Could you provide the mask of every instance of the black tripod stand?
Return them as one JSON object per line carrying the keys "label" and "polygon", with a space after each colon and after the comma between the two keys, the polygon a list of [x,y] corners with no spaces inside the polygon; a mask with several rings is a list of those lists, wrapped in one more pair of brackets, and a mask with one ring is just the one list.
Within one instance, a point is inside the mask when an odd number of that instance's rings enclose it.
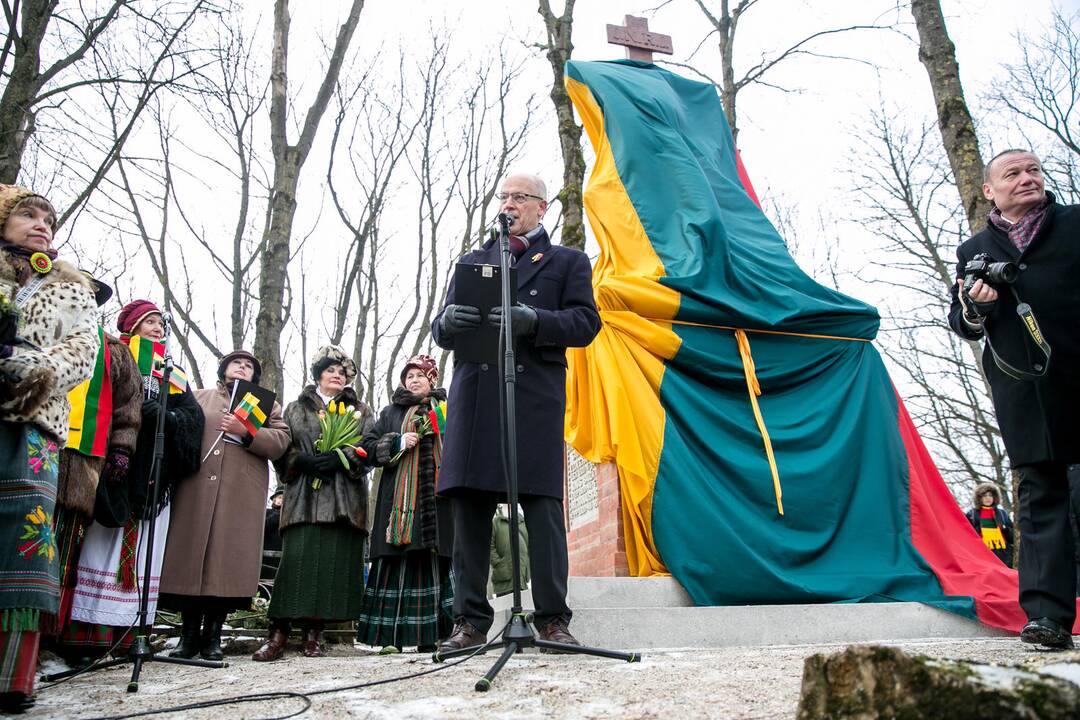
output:
{"label": "black tripod stand", "polygon": [[151,577],[153,568],[155,525],[155,512],[159,497],[160,477],[164,451],[164,436],[167,405],[168,379],[172,371],[172,359],[168,352],[168,344],[171,326],[169,313],[164,313],[163,318],[165,329],[165,361],[162,374],[158,381],[158,408],[154,446],[150,477],[150,491],[143,513],[146,524],[146,549],[138,615],[138,630],[126,657],[113,659],[92,665],[88,668],[75,669],[43,676],[44,682],[54,682],[87,672],[100,670],[129,662],[133,662],[132,675],[127,687],[128,692],[137,692],[142,666],[148,662],[161,662],[180,665],[214,668],[226,667],[225,662],[177,658],[154,654],[149,641],[149,631],[152,624],[148,616]]}
{"label": "black tripod stand", "polygon": [[535,647],[562,653],[584,654],[635,662],[641,661],[641,654],[623,652],[544,640],[539,638],[522,606],[519,569],[520,563],[518,501],[518,478],[515,393],[516,369],[511,316],[511,292],[509,228],[513,218],[503,213],[498,216],[500,251],[501,302],[502,309],[503,383],[500,387],[501,412],[505,471],[507,482],[507,499],[509,506],[511,560],[513,584],[513,602],[510,622],[503,628],[501,639],[479,648],[471,647],[446,652],[436,651],[432,659],[437,662],[465,655],[470,655],[501,647],[502,653],[484,676],[476,682],[475,690],[482,692],[489,690],[498,674],[512,655],[526,648]]}

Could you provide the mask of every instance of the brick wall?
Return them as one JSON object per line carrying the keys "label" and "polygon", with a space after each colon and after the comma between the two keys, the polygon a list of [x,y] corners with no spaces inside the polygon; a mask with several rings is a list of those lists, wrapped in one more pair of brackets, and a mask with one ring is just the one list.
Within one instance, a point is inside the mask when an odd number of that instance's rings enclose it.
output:
{"label": "brick wall", "polygon": [[598,518],[573,529],[567,522],[568,534],[569,574],[573,576],[606,577],[624,577],[629,575],[625,546],[617,469],[614,464],[603,464],[596,467],[597,481],[597,504]]}

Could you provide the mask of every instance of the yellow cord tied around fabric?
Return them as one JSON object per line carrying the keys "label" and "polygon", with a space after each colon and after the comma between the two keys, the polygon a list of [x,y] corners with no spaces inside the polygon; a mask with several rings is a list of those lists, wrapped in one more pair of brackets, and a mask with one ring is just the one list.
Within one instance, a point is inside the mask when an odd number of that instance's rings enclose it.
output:
{"label": "yellow cord tied around fabric", "polygon": [[735,334],[747,384],[750,401],[759,431],[762,437],[771,473],[778,514],[783,517],[782,490],[771,440],[758,404],[757,397],[761,395],[761,388],[757,378],[747,333],[742,329],[736,329]]}

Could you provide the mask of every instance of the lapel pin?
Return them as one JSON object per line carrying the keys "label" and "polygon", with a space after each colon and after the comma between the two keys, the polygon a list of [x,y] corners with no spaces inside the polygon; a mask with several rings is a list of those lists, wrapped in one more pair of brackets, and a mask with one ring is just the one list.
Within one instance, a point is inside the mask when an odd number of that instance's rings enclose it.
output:
{"label": "lapel pin", "polygon": [[535,263],[539,262],[542,258],[543,256],[543,252],[539,252],[534,254],[531,258],[531,263]]}

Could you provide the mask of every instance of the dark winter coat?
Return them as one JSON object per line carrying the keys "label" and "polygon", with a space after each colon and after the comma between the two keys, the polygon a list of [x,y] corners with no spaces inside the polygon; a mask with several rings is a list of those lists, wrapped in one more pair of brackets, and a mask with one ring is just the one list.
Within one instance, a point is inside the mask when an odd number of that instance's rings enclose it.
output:
{"label": "dark winter coat", "polygon": [[[448,558],[452,555],[453,533],[453,520],[448,500],[437,499],[433,448],[436,438],[430,434],[420,439],[417,446],[420,457],[419,469],[420,479],[417,488],[417,504],[413,532],[413,543],[397,547],[386,542],[386,532],[393,505],[397,463],[391,463],[398,450],[402,424],[409,409],[417,405],[419,398],[400,386],[394,393],[391,404],[383,408],[371,432],[365,436],[363,445],[372,464],[384,468],[379,486],[369,545],[369,558],[399,556],[410,550],[431,549]],[[438,387],[431,394],[438,401],[446,398],[446,391]],[[424,400],[424,408],[429,407]]]}
{"label": "dark winter coat", "polygon": [[[600,330],[600,319],[593,300],[590,263],[583,251],[551,244],[543,231],[517,264],[517,300],[536,309],[539,323],[535,335],[516,342],[516,393],[518,472],[520,493],[563,498],[566,347],[586,347]],[[465,488],[505,494],[505,480],[501,458],[499,397],[500,369],[497,364],[456,362],[448,403],[449,409],[440,480],[440,493],[450,493]],[[482,249],[468,253],[459,260],[463,263],[499,265],[498,244],[489,241]],[[454,350],[454,338],[445,337],[439,328],[442,312],[432,322],[433,339],[443,348]],[[447,292],[446,304],[455,303],[453,282]]]}
{"label": "dark winter coat", "polygon": [[[1080,205],[1064,206],[1052,201],[1031,244],[1021,254],[1003,231],[991,225],[958,247],[957,277],[962,277],[966,264],[978,253],[989,253],[995,260],[1016,262],[1019,274],[1013,286],[1023,302],[1029,303],[1052,353],[1047,374],[1035,381],[1015,380],[996,366],[989,347],[983,348],[982,365],[990,385],[998,423],[1013,468],[1043,461],[1080,462],[1080,347]],[[1044,357],[1031,340],[1016,312],[1017,302],[1007,287],[998,287],[999,297],[986,319],[985,328],[999,354],[1012,366],[1031,371]],[[983,335],[963,322],[957,287],[953,285],[949,325],[964,338],[978,340]]]}
{"label": "dark winter coat", "polygon": [[[1009,567],[1013,567],[1013,548],[1014,526],[1006,511],[999,506],[994,505],[995,515],[997,525],[1005,541],[1006,547],[1002,549],[995,549],[991,550],[1001,561]],[[981,508],[976,507],[968,510],[966,516],[976,533],[981,537],[981,521],[979,516]]]}
{"label": "dark winter coat", "polygon": [[[189,388],[181,393],[167,394],[163,456],[156,509],[151,515],[156,516],[170,502],[173,490],[179,481],[198,470],[201,459],[200,451],[204,425],[204,413]],[[143,414],[135,452],[131,459],[127,478],[128,500],[132,517],[143,517],[144,508],[150,504],[150,482],[157,422],[157,414]],[[165,392],[169,389],[166,383]]]}
{"label": "dark winter coat", "polygon": [[[110,359],[110,379],[113,405],[108,436],[107,453],[121,453],[129,458],[134,453],[141,423],[141,409],[143,397],[143,384],[137,365],[127,345],[114,337],[106,334],[106,342]],[[87,517],[92,516],[100,477],[106,458],[85,455],[75,450],[65,448],[62,452],[58,481],[57,505],[77,511]]]}
{"label": "dark winter coat", "polygon": [[[326,407],[316,392],[314,385],[308,385],[301,393],[298,399],[288,405],[283,418],[293,434],[288,450],[275,464],[279,477],[285,484],[280,526],[282,530],[297,524],[332,524],[346,521],[358,530],[367,532],[368,491],[366,478],[370,466],[347,450],[352,462],[348,472],[343,468],[330,475],[322,475],[322,486],[318,489],[311,488],[314,476],[299,471],[293,466],[299,453],[318,454],[313,445],[321,434],[318,413]],[[353,406],[362,413],[361,431],[366,437],[373,425],[372,413],[366,405],[358,400],[352,388],[347,386],[334,400]]]}

